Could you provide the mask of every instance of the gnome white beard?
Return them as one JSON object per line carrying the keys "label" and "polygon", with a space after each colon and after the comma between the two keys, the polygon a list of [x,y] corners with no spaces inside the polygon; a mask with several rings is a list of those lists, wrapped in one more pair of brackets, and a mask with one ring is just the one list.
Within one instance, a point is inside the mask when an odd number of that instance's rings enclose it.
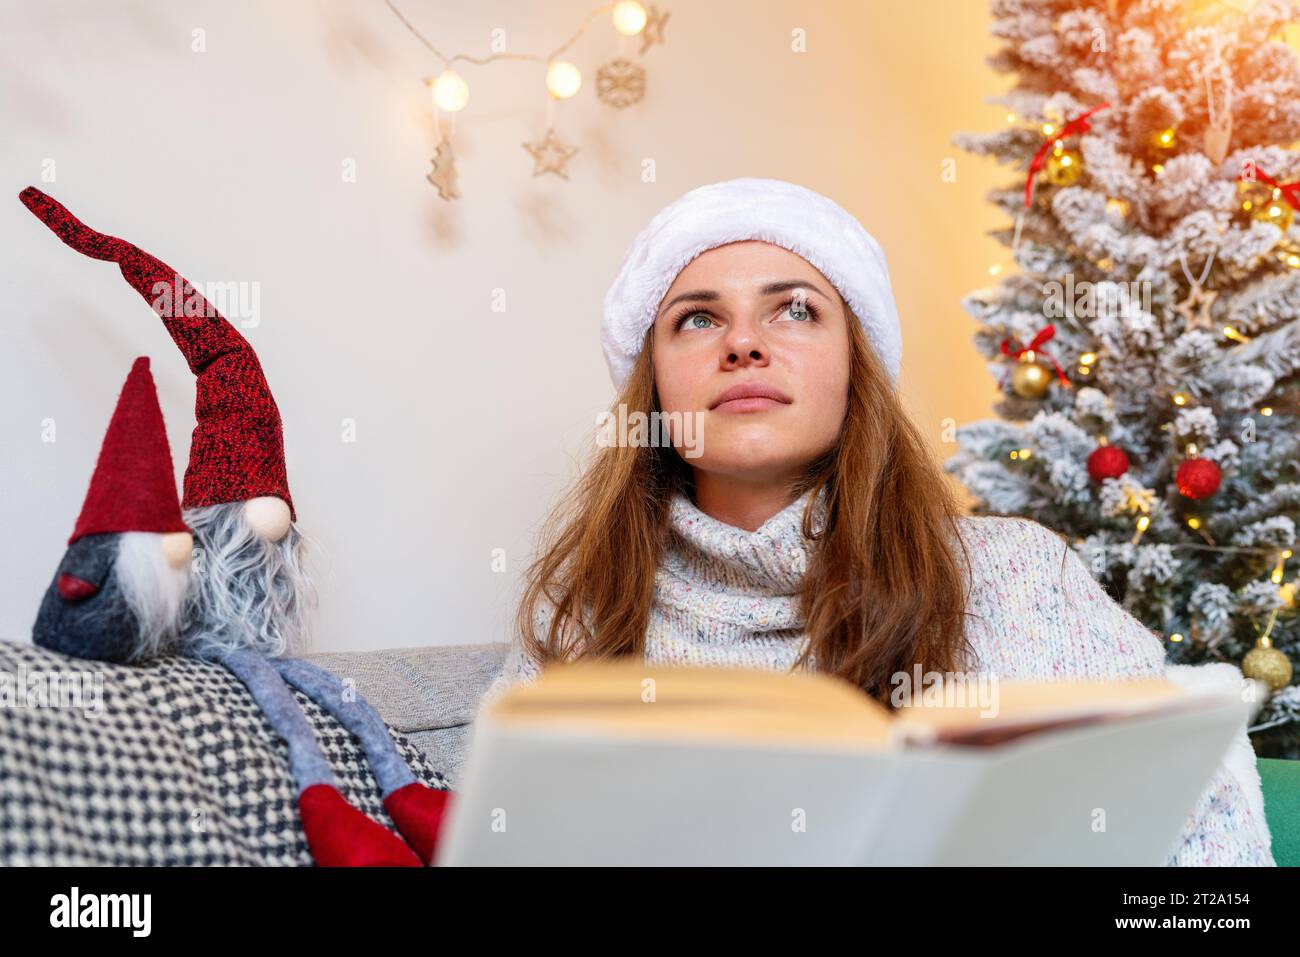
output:
{"label": "gnome white beard", "polygon": [[151,658],[172,650],[178,638],[189,582],[189,562],[178,568],[169,563],[161,543],[161,535],[150,532],[126,532],[121,535],[115,565],[116,580],[128,607],[137,621],[138,643],[128,660],[135,661]]}
{"label": "gnome white beard", "polygon": [[279,542],[270,542],[254,533],[245,518],[242,501],[190,509],[183,514],[201,552],[193,574],[185,616],[185,639],[188,652],[206,657],[242,647],[275,657],[298,653],[307,643],[307,617],[315,601],[315,589],[303,562],[304,539],[293,524]]}

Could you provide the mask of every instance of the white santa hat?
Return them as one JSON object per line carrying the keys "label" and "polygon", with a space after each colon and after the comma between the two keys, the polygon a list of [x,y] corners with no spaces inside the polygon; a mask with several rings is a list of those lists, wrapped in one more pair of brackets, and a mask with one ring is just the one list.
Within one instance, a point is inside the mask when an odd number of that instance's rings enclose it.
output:
{"label": "white santa hat", "polygon": [[694,188],[659,212],[633,242],[623,258],[618,275],[605,296],[601,332],[602,347],[612,379],[619,390],[624,386],[664,297],[678,274],[699,254],[714,247],[745,240],[762,240],[792,251],[813,265],[831,282],[858,319],[895,385],[901,364],[901,330],[884,254],[878,243],[853,215],[825,196],[787,181],[759,178],[739,178]]}

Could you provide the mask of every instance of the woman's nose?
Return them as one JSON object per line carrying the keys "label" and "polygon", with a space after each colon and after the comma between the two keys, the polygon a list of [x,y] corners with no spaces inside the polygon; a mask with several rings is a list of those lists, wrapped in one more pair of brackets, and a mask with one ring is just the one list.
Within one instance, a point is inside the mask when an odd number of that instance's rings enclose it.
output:
{"label": "woman's nose", "polygon": [[769,354],[765,342],[752,324],[746,323],[738,323],[731,328],[723,344],[723,368],[738,368],[750,365],[766,365],[769,360]]}

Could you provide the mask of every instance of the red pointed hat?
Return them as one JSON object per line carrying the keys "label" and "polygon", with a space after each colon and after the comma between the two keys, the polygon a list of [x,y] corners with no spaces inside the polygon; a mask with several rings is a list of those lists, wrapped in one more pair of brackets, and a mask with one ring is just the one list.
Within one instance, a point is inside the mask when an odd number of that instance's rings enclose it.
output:
{"label": "red pointed hat", "polygon": [[196,421],[184,483],[183,505],[187,508],[242,501],[261,496],[278,496],[289,506],[292,520],[297,521],[287,483],[281,417],[252,345],[185,279],[160,260],[127,241],[92,230],[76,218],[64,206],[33,186],[21,191],[19,199],[67,245],[93,259],[117,262],[124,278],[157,313],[196,377]]}
{"label": "red pointed hat", "polygon": [[183,521],[174,478],[172,459],[148,358],[140,357],[135,360],[121,392],[107,430],[83,506],[68,544],[86,535],[135,531],[164,533],[189,531]]}

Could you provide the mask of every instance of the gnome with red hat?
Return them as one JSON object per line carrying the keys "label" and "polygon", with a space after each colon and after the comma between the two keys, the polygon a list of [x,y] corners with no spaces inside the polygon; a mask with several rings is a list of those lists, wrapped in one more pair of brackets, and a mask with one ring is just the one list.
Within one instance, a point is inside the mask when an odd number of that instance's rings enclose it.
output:
{"label": "gnome with red hat", "polygon": [[163,420],[147,358],[141,356],[133,364],[108,427],[88,491],[66,551],[43,600],[33,630],[33,642],[43,647],[77,657],[114,662],[134,662],[176,649],[189,580],[192,538],[182,519]]}
{"label": "gnome with red hat", "polygon": [[[401,758],[383,720],[363,698],[346,689],[335,675],[290,655],[306,645],[308,613],[315,594],[303,560],[304,545],[287,482],[280,414],[252,346],[191,284],[166,264],[128,241],[91,230],[47,194],[31,186],[20,193],[20,200],[66,244],[91,258],[116,262],[124,278],[157,313],[196,377],[196,418],[181,504],[185,523],[195,534],[197,550],[186,601],[180,651],[222,664],[244,683],[288,748],[290,768],[299,787],[299,809],[309,846],[318,865],[410,865],[431,864],[450,792],[433,789],[420,782]],[[338,790],[333,773],[289,685],[308,695],[359,739],[401,838],[350,804]]]}

